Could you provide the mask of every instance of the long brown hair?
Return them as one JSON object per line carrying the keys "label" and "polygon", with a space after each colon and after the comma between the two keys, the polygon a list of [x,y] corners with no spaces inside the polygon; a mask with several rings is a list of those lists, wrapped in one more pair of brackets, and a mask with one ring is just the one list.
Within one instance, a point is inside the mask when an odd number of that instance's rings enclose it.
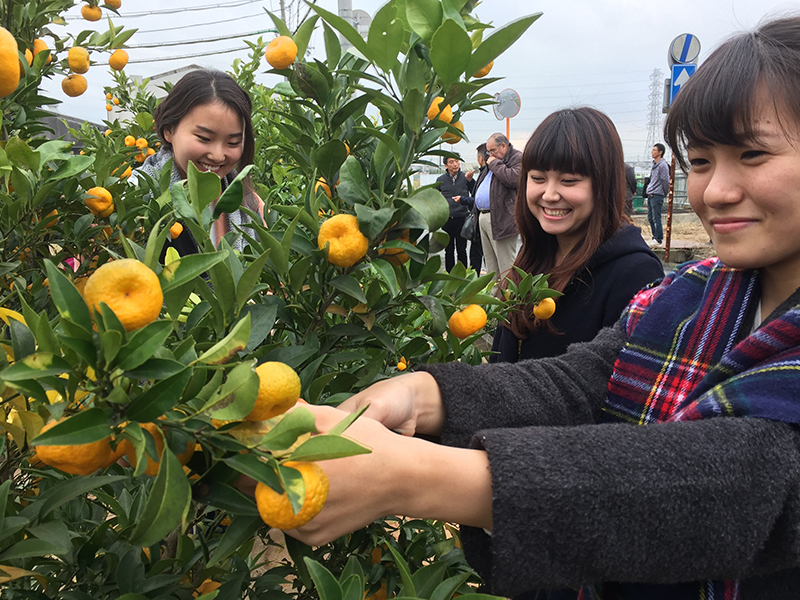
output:
{"label": "long brown hair", "polygon": [[[613,236],[622,225],[631,222],[624,212],[625,190],[624,157],[620,138],[612,121],[604,114],[590,107],[560,110],[548,116],[537,128],[528,141],[523,152],[515,212],[516,222],[523,243],[514,265],[527,273],[549,273],[549,286],[561,292],[579,270],[583,268],[599,247]],[[592,183],[594,207],[588,219],[586,235],[570,252],[560,264],[556,264],[558,256],[558,242],[556,236],[545,232],[527,206],[527,183],[529,170],[547,171],[552,170],[589,177]],[[525,339],[531,331],[543,326],[553,327],[533,317],[531,306],[509,314],[511,331],[520,339]],[[513,268],[506,277],[516,284],[520,283],[521,277]]]}

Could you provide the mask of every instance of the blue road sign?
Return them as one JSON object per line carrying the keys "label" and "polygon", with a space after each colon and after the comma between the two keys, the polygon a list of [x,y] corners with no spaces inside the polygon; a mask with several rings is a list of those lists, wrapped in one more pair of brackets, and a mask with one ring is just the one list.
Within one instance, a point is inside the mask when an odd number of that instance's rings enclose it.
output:
{"label": "blue road sign", "polygon": [[681,34],[673,40],[670,46],[669,59],[670,57],[670,65],[677,63],[685,64],[688,63],[696,63],[700,52],[700,43],[697,37],[691,34]]}
{"label": "blue road sign", "polygon": [[671,69],[670,99],[669,104],[671,105],[681,88],[689,79],[694,73],[697,67],[695,64],[674,64]]}

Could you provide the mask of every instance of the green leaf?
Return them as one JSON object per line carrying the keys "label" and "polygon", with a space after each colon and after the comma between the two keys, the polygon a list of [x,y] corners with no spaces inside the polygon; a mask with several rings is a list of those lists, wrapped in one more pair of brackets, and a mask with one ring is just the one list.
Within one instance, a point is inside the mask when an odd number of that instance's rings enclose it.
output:
{"label": "green leaf", "polygon": [[408,199],[401,199],[401,201],[409,205],[424,218],[428,226],[429,231],[435,231],[442,227],[449,219],[449,207],[447,201],[439,191],[431,188],[426,188]]}
{"label": "green leaf", "polygon": [[388,2],[377,11],[370,26],[368,36],[368,46],[370,53],[370,57],[378,67],[387,72],[392,70],[397,63],[399,53],[404,40],[405,32],[402,22],[396,18],[397,10],[393,2]]}
{"label": "green leaf", "polygon": [[204,364],[220,365],[228,362],[246,347],[250,336],[251,328],[251,318],[249,312],[236,323],[228,335],[204,353],[195,361]]}
{"label": "green leaf", "polygon": [[72,367],[63,359],[53,354],[39,352],[28,356],[21,360],[14,363],[0,373],[0,380],[8,382],[15,382],[33,379],[38,379],[70,372]]}
{"label": "green leaf", "polygon": [[187,168],[187,184],[190,202],[195,209],[198,219],[204,209],[220,197],[221,187],[221,179],[214,173],[199,170],[191,160]]}
{"label": "green leaf", "polygon": [[216,482],[209,489],[207,495],[203,498],[203,502],[209,505],[226,511],[232,514],[236,514],[246,516],[254,516],[260,519],[257,507],[254,499],[250,496],[245,495],[234,488],[221,482]]}
{"label": "green leaf", "polygon": [[430,54],[432,63],[437,75],[441,78],[443,86],[446,88],[460,79],[469,65],[472,48],[471,40],[464,28],[453,20],[447,18],[436,31],[432,38]]}
{"label": "green leaf", "polygon": [[487,274],[473,280],[466,285],[459,296],[455,298],[455,302],[459,304],[468,303],[477,293],[482,291],[493,279],[493,274]]}
{"label": "green leaf", "polygon": [[327,23],[323,23],[325,45],[327,58],[328,67],[332,70],[336,69],[341,58],[341,44],[337,35]]}
{"label": "green leaf", "polygon": [[288,273],[289,268],[287,258],[279,241],[268,231],[262,227],[257,227],[256,230],[262,245],[266,247],[270,252],[269,260],[275,267],[279,274],[285,277]]}
{"label": "green leaf", "polygon": [[397,595],[404,596],[416,597],[416,591],[407,562],[397,549],[390,542],[387,546],[394,559],[397,568],[400,574],[402,585],[401,592]]}
{"label": "green leaf", "polygon": [[212,253],[193,254],[183,257],[179,260],[164,267],[159,276],[163,293],[176,289],[185,284],[193,280],[219,262],[225,260],[227,252],[216,252]]}
{"label": "green leaf", "polygon": [[292,33],[284,21],[270,11],[266,11],[272,20],[279,34],[283,36],[292,37]]}
{"label": "green leaf", "polygon": [[91,443],[105,439],[111,435],[111,429],[108,424],[108,419],[104,411],[98,408],[91,408],[82,411],[60,422],[31,441],[32,445],[75,445]]}
{"label": "green leaf", "polygon": [[168,321],[154,321],[134,333],[129,339],[128,343],[122,348],[117,356],[118,362],[118,367],[125,371],[129,371],[141,365],[152,357],[158,349],[162,347],[172,331],[172,323]]}
{"label": "green leaf", "polygon": [[430,596],[430,600],[450,600],[458,588],[469,579],[470,575],[469,573],[463,573],[447,578],[434,589]]}
{"label": "green leaf", "polygon": [[252,294],[254,287],[258,282],[269,254],[271,250],[267,250],[249,264],[240,278],[236,285],[236,305],[237,311],[241,310]]}
{"label": "green leaf", "polygon": [[442,303],[440,299],[434,296],[424,295],[418,297],[420,301],[430,313],[432,317],[431,329],[430,334],[434,336],[440,335],[446,331],[448,326],[448,319]]}
{"label": "green leaf", "polygon": [[[11,336],[13,354],[16,360],[18,361],[32,354],[36,351],[36,341],[30,329],[24,324],[14,319],[9,319],[9,328]],[[44,318],[46,321],[46,314]]]}
{"label": "green leaf", "polygon": [[15,544],[0,555],[0,560],[7,561],[24,558],[33,557],[39,557],[43,558],[48,555],[54,555],[58,556],[66,554],[69,551],[48,541],[36,539],[25,539]]}
{"label": "green leaf", "polygon": [[300,445],[291,455],[291,460],[308,462],[332,459],[371,453],[370,449],[350,439],[340,436],[323,434],[321,435],[315,435]]}
{"label": "green leaf", "polygon": [[223,460],[226,464],[236,471],[268,486],[278,493],[282,493],[280,482],[272,466],[263,461],[254,454],[238,454],[227,458]]}
{"label": "green leaf", "polygon": [[141,516],[129,540],[132,545],[149,546],[157,543],[168,535],[182,519],[189,507],[191,499],[191,487],[183,471],[182,466],[166,443],[160,461],[159,470]]}
{"label": "green leaf", "polygon": [[48,260],[44,260],[44,264],[49,282],[50,292],[57,309],[62,318],[70,321],[91,335],[93,330],[90,312],[85,301],[76,288],[62,272]]}
{"label": "green leaf", "polygon": [[391,296],[396,297],[400,292],[395,271],[393,265],[384,259],[374,259],[372,264],[381,280],[384,282]]}
{"label": "green leaf", "polygon": [[295,410],[284,414],[278,423],[259,442],[258,446],[269,451],[280,451],[288,449],[297,441],[298,437],[307,433],[317,433],[315,419],[311,411],[299,405]]}
{"label": "green leaf", "polygon": [[278,307],[276,303],[270,303],[268,304],[249,304],[244,307],[241,314],[250,314],[251,318],[251,332],[248,344],[244,353],[249,354],[265,340],[273,328],[276,320]]}
{"label": "green leaf", "polygon": [[350,275],[342,275],[335,278],[329,282],[330,285],[362,303],[366,303],[367,301],[366,297],[357,280]]}
{"label": "green leaf", "polygon": [[366,176],[359,162],[352,154],[344,162],[340,170],[340,180],[337,190],[338,196],[351,205],[368,204],[370,196],[370,186]]}
{"label": "green leaf", "polygon": [[474,74],[494,60],[509,48],[543,13],[539,12],[519,19],[508,24],[496,30],[478,46],[472,55],[467,70],[468,74]]}
{"label": "green leaf", "polygon": [[291,205],[283,205],[273,204],[270,208],[270,210],[274,210],[292,219],[296,218],[299,213],[300,217],[300,222],[316,235],[318,232],[319,225],[317,219],[310,214],[303,206]]}
{"label": "green leaf", "polygon": [[213,210],[213,218],[216,219],[223,213],[229,213],[239,209],[243,200],[244,194],[244,187],[243,182],[254,165],[246,165],[232,182],[228,186],[219,198]]}
{"label": "green leaf", "polygon": [[169,218],[169,215],[165,215],[156,222],[155,226],[151,229],[146,246],[145,257],[144,264],[156,273],[160,255],[167,237],[170,235],[169,227],[161,227],[165,220]]}
{"label": "green leaf", "polygon": [[76,177],[88,169],[95,162],[95,156],[85,155],[81,156],[75,156],[68,161],[62,163],[56,171],[50,177],[51,180],[62,180]]}
{"label": "green leaf", "polygon": [[314,15],[305,19],[298,28],[294,36],[294,41],[298,48],[298,55],[301,59],[305,56],[309,44],[310,38],[315,28],[316,23],[319,17]]}
{"label": "green leaf", "polygon": [[405,95],[403,99],[403,108],[407,122],[413,130],[419,129],[422,123],[426,113],[423,94],[420,90],[414,89],[410,89]]}
{"label": "green leaf", "polygon": [[325,10],[315,4],[309,4],[309,8],[313,10],[335,29],[341,33],[344,38],[348,41],[363,55],[369,59],[370,53],[366,42],[354,27],[347,21],[341,17]]}
{"label": "green leaf", "polygon": [[253,537],[253,532],[257,530],[262,524],[260,517],[239,515],[232,518],[231,522],[205,566],[209,568],[219,564],[240,548]]}
{"label": "green leaf", "polygon": [[365,205],[357,204],[355,207],[355,211],[359,224],[359,229],[370,239],[376,239],[384,230],[393,218],[396,212],[394,208],[390,207],[384,207],[378,210]]}
{"label": "green leaf", "polygon": [[186,367],[183,371],[169,378],[159,382],[132,401],[127,411],[127,416],[130,420],[142,423],[151,422],[155,420],[180,402],[181,397],[192,375],[193,370]]}
{"label": "green leaf", "polygon": [[49,488],[38,497],[37,502],[30,504],[19,514],[31,520],[42,520],[55,510],[74,499],[100,487],[126,479],[126,476],[104,476],[97,475],[90,477],[80,477],[67,479]]}
{"label": "green leaf", "polygon": [[348,157],[346,148],[342,140],[334,139],[316,148],[312,153],[312,165],[316,167],[330,187],[333,188],[336,184],[336,175],[345,161]]}
{"label": "green leaf", "polygon": [[305,562],[316,589],[319,594],[320,600],[342,600],[342,590],[338,582],[332,573],[320,563],[306,556]]}
{"label": "green leaf", "polygon": [[5,145],[5,152],[12,164],[27,167],[33,173],[38,173],[40,162],[40,156],[39,152],[32,150],[28,144],[17,136],[13,136]]}
{"label": "green leaf", "polygon": [[240,420],[247,416],[252,410],[255,404],[259,386],[259,378],[253,369],[251,362],[241,363],[232,369],[223,385],[209,400],[202,408],[200,412],[210,410],[211,417],[221,420]]}
{"label": "green leaf", "polygon": [[415,33],[419,35],[426,44],[430,45],[431,39],[435,31],[440,27],[443,17],[443,9],[440,0],[414,0],[406,3],[406,15],[409,25]]}
{"label": "green leaf", "polygon": [[135,368],[125,371],[128,377],[134,379],[144,379],[153,380],[166,379],[175,375],[182,371],[186,367],[181,363],[172,359],[151,358]]}

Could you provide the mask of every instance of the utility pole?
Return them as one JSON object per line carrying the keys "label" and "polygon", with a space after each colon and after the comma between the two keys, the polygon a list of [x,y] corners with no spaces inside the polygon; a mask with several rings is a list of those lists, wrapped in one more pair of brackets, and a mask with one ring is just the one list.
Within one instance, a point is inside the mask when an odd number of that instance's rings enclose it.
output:
{"label": "utility pole", "polygon": [[663,74],[661,70],[656,67],[650,76],[648,117],[647,130],[648,131],[645,152],[645,160],[649,159],[651,150],[655,144],[661,140],[663,135],[662,128],[663,117],[662,114],[663,92]]}
{"label": "utility pole", "polygon": [[[353,26],[352,0],[338,0],[338,15]],[[342,52],[346,52],[352,45],[344,37],[340,36],[340,40]]]}
{"label": "utility pole", "polygon": [[280,0],[280,11],[281,19],[285,24],[286,20],[285,1],[286,0]]}

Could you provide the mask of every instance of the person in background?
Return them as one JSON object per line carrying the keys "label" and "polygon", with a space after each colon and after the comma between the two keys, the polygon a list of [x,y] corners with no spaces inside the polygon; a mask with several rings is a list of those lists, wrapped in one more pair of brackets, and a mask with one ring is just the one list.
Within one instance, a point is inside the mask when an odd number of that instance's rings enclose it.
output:
{"label": "person in background", "polygon": [[[154,112],[155,128],[162,142],[159,152],[148,157],[128,180],[137,185],[139,173],[145,173],[154,178],[168,162],[172,161],[171,184],[186,178],[189,161],[201,171],[211,172],[219,176],[223,192],[238,174],[236,170],[253,163],[255,145],[251,119],[252,104],[248,95],[230,75],[217,70],[199,69],[185,74],[173,87]],[[251,216],[239,209],[231,213],[224,213],[212,224],[211,237],[216,247],[225,234],[251,222]],[[187,226],[177,238],[167,240],[162,256],[171,245],[181,256],[198,252],[197,244]],[[263,219],[264,204],[254,191],[248,177],[244,182],[245,194],[242,205]],[[240,236],[232,245],[239,250],[244,249],[244,240]]]}
{"label": "person in background", "polygon": [[466,250],[467,240],[461,236],[461,231],[469,211],[471,200],[468,189],[468,182],[461,168],[461,162],[459,158],[448,157],[445,162],[445,172],[436,180],[439,184],[438,189],[448,201],[450,213],[449,218],[443,229],[449,236],[449,241],[445,251],[445,267],[448,274],[455,265],[455,255],[457,254],[458,261],[467,267],[467,255]]}
{"label": "person in background", "polygon": [[653,165],[647,190],[648,218],[654,242],[659,245],[663,242],[662,212],[664,199],[669,192],[670,178],[670,170],[664,157],[665,147],[662,143],[657,143],[652,150]]}
{"label": "person in background", "polygon": [[627,163],[625,163],[625,170],[626,192],[625,207],[624,211],[627,216],[632,216],[633,212],[633,196],[636,194],[637,184],[634,166]]}
{"label": "person in background", "polygon": [[[467,560],[483,577],[489,593],[512,597],[530,589],[576,588],[582,599],[617,600],[796,600],[800,586],[800,296],[800,54],[800,15],[765,22],[755,31],[734,36],[709,55],[677,95],[665,122],[666,139],[687,174],[688,200],[714,242],[718,256],[682,265],[658,284],[636,295],[617,324],[601,331],[593,341],[574,345],[561,357],[474,366],[458,362],[424,366],[425,370],[383,380],[335,407],[308,406],[323,434],[363,407],[368,410],[347,429],[347,436],[368,446],[372,453],[320,463],[331,483],[325,506],[307,525],[286,533],[316,546],[393,514],[461,523],[461,540]],[[440,445],[411,435],[440,436]]]}
{"label": "person in background", "polygon": [[517,245],[519,237],[515,222],[515,205],[520,179],[522,153],[514,148],[504,134],[496,133],[487,139],[486,146],[489,156],[486,161],[489,172],[486,177],[489,186],[490,206],[488,211],[481,211],[479,217],[482,244],[487,272],[495,272],[495,280],[502,280],[516,258]]}
{"label": "person in background", "polygon": [[[558,111],[546,117],[529,139],[523,152],[521,167],[527,183],[520,187],[516,204],[516,222],[522,238],[522,246],[514,265],[529,274],[548,273],[550,287],[564,293],[556,301],[556,312],[550,320],[542,321],[534,317],[532,305],[511,313],[508,324],[499,324],[495,334],[490,362],[515,362],[522,359],[562,355],[570,344],[592,340],[602,328],[613,325],[634,295],[646,285],[663,277],[662,265],[624,211],[627,186],[621,141],[612,121],[604,114],[592,108],[583,107]],[[518,285],[522,276],[513,268],[507,278]]]}
{"label": "person in background", "polygon": [[486,160],[489,155],[486,149],[486,144],[481,144],[476,148],[477,154],[476,158],[479,168],[476,178],[475,171],[471,170],[466,173],[470,194],[475,200],[471,208],[473,216],[474,228],[473,236],[470,242],[470,248],[469,252],[470,262],[470,266],[479,274],[481,273],[483,260],[483,253],[479,222],[480,209],[483,207],[485,211],[489,209],[489,187],[488,182],[482,193],[482,198],[479,204],[476,195],[480,185],[485,179],[486,175],[489,171],[486,165]]}

